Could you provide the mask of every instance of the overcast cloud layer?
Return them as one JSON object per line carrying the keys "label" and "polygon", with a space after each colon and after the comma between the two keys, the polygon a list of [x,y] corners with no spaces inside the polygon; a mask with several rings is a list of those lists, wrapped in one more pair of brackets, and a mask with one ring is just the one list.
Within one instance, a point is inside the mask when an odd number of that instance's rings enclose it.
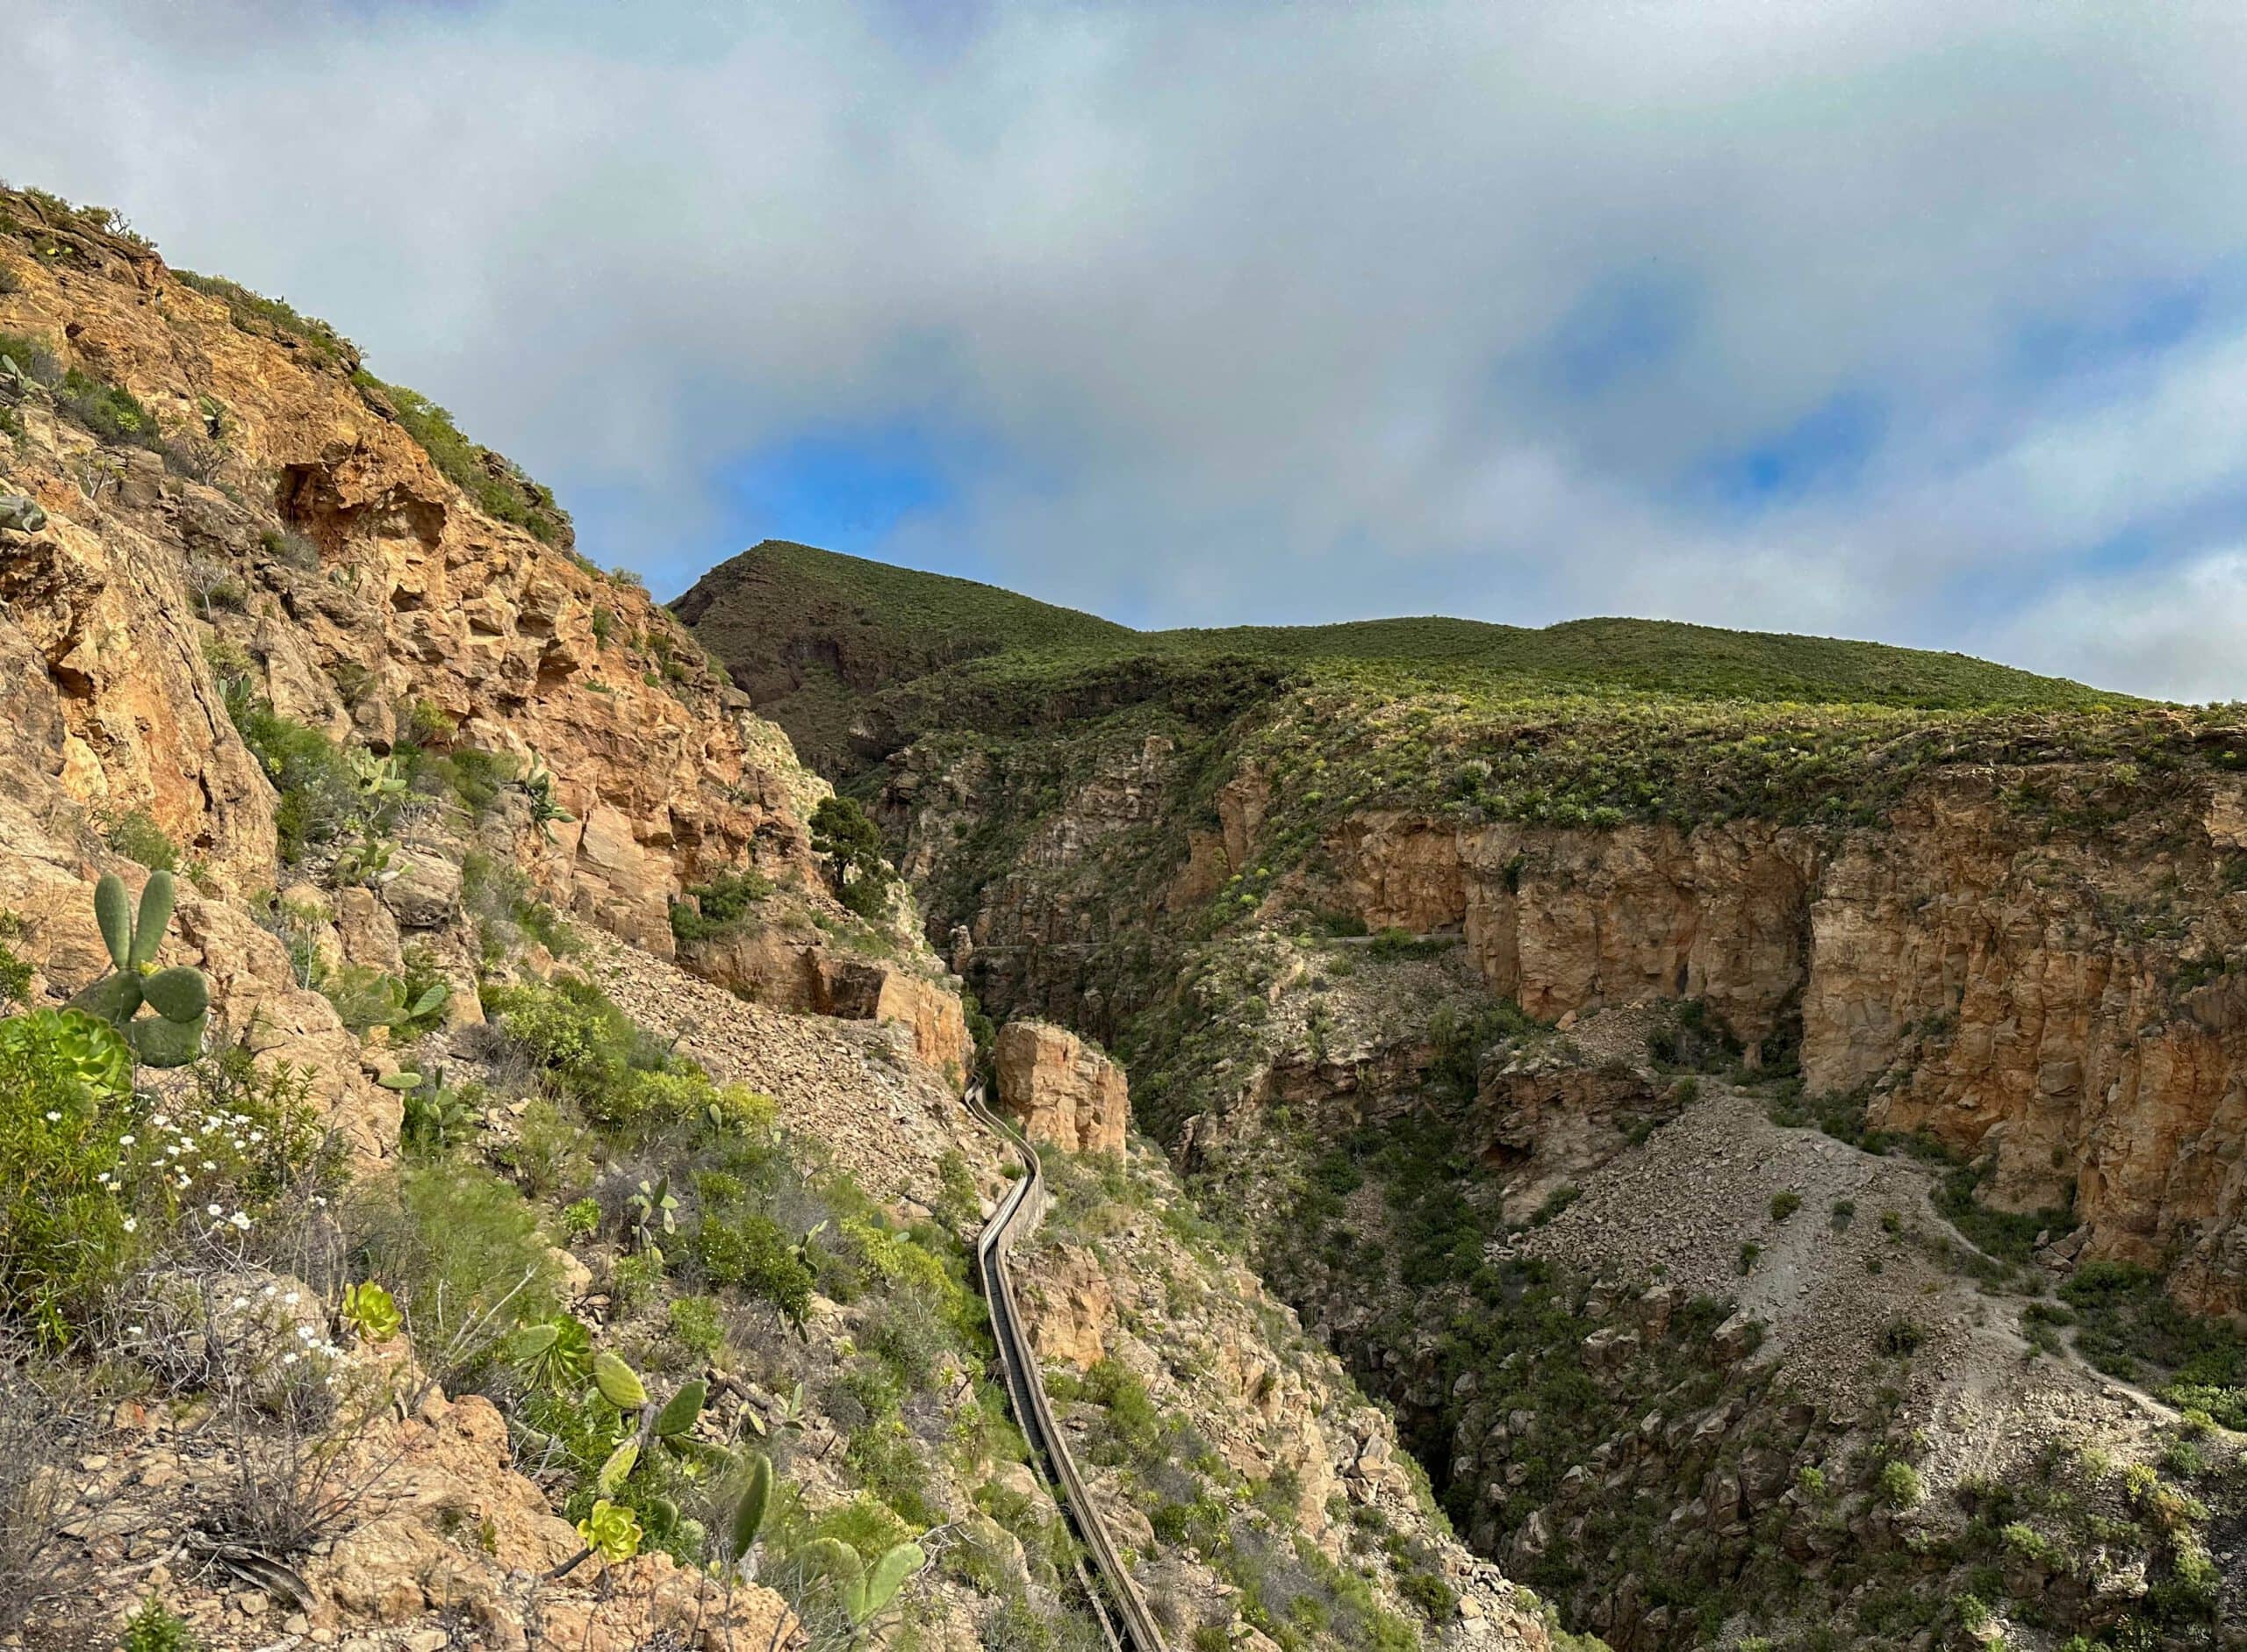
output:
{"label": "overcast cloud layer", "polygon": [[1523,623],[1617,612],[1958,647],[2118,687],[2200,699],[2247,694],[2247,12],[2235,4],[0,4],[10,52],[0,175],[122,208],[180,264],[227,274],[336,322],[384,377],[419,387],[557,489],[597,559],[637,566],[663,593],[766,534],[972,574],[1143,625],[1292,621],[1439,611]]}

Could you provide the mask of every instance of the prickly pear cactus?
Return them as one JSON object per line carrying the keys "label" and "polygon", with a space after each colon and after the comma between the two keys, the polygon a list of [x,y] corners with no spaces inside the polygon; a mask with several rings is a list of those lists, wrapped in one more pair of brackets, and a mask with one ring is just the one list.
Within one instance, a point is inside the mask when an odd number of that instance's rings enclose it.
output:
{"label": "prickly pear cactus", "polygon": [[[153,962],[175,910],[176,886],[171,873],[159,870],[150,874],[135,916],[122,880],[105,873],[96,886],[94,912],[114,970],[73,997],[67,1007],[110,1024],[124,1039],[140,1066],[171,1068],[192,1061],[200,1052],[207,1023],[208,984],[201,971],[184,966],[154,971]],[[156,1012],[151,1018],[139,1018],[143,1004]]]}

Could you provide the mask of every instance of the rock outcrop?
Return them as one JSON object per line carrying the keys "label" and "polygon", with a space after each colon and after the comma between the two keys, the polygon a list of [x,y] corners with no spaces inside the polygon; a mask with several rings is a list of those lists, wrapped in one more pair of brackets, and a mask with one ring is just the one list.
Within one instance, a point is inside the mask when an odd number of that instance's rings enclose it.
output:
{"label": "rock outcrop", "polygon": [[[397,1103],[360,1081],[355,1040],[269,930],[244,918],[242,899],[288,881],[276,872],[289,808],[236,725],[250,701],[354,754],[408,753],[524,781],[481,793],[469,823],[442,800],[408,799],[397,841],[325,898],[321,959],[395,975],[415,946],[455,985],[449,1018],[472,1016],[474,934],[509,879],[566,916],[667,958],[675,949],[670,909],[683,892],[721,872],[751,871],[774,887],[805,939],[789,962],[807,985],[775,1001],[813,1013],[905,1022],[932,1067],[966,1066],[968,1042],[955,992],[909,937],[878,962],[832,947],[813,920],[853,923],[827,894],[805,821],[827,788],[633,578],[604,576],[571,547],[565,521],[546,506],[503,521],[492,490],[465,491],[445,475],[346,341],[299,320],[285,325],[171,270],[152,248],[11,191],[0,219],[56,254],[8,258],[0,327],[37,370],[0,398],[4,490],[37,502],[0,528],[0,907],[21,916],[18,947],[54,988],[75,989],[102,966],[84,943],[86,885],[103,869],[140,875],[104,842],[125,821],[163,841],[187,876],[176,957],[211,975],[219,1024],[260,1029],[261,1047],[305,1067],[363,1153],[395,1139]],[[99,436],[51,389],[67,371],[140,409],[140,440]],[[497,862],[477,914],[463,872],[472,853]],[[540,493],[490,455],[499,493]]]}
{"label": "rock outcrop", "polygon": [[1123,1069],[1108,1055],[1063,1028],[1036,1022],[1013,1022],[1000,1029],[993,1052],[1000,1108],[1019,1123],[1030,1139],[1079,1153],[1115,1153],[1123,1150],[1130,1120],[1128,1083]]}

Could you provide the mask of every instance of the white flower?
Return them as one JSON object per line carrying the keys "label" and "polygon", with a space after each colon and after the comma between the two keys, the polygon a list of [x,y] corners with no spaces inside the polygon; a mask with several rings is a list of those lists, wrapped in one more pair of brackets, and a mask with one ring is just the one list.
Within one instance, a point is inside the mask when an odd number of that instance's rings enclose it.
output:
{"label": "white flower", "polygon": [[126,1217],[122,1224],[125,1232],[131,1233],[137,1231],[137,1218],[132,1217]]}
{"label": "white flower", "polygon": [[215,1170],[217,1167],[213,1160],[205,1160],[201,1161],[201,1168],[207,1170]]}
{"label": "white flower", "polygon": [[245,1296],[236,1296],[232,1302],[232,1307],[237,1310],[247,1309],[249,1305],[249,1298]]}
{"label": "white flower", "polygon": [[316,1340],[316,1333],[311,1327],[300,1325],[297,1328],[297,1334],[299,1340],[309,1343]]}
{"label": "white flower", "polygon": [[131,1146],[135,1145],[137,1138],[135,1135],[129,1133],[122,1135],[119,1138],[119,1145],[123,1146]]}
{"label": "white flower", "polygon": [[224,1214],[223,1209],[219,1203],[212,1203],[206,1206],[206,1214],[212,1218],[221,1217]]}
{"label": "white flower", "polygon": [[249,1136],[249,1140],[254,1144],[262,1143],[264,1137],[263,1132],[253,1131]]}
{"label": "white flower", "polygon": [[111,1182],[111,1176],[109,1173],[102,1173],[97,1176],[97,1184],[105,1186]]}
{"label": "white flower", "polygon": [[269,1284],[263,1289],[262,1294],[264,1297],[270,1299],[276,1296],[277,1288]]}
{"label": "white flower", "polygon": [[61,1119],[61,1114],[56,1110],[49,1110],[44,1115],[48,1123],[59,1123]]}
{"label": "white flower", "polygon": [[327,1203],[324,1196],[314,1196],[312,1202],[317,1207],[324,1208]]}
{"label": "white flower", "polygon": [[240,1231],[248,1231],[252,1225],[251,1218],[243,1211],[237,1210],[228,1219],[232,1225]]}
{"label": "white flower", "polygon": [[127,1334],[131,1336],[139,1336],[145,1333],[145,1326],[136,1324],[127,1327]]}
{"label": "white flower", "polygon": [[152,1116],[151,1123],[159,1128],[165,1128],[169,1126],[169,1118],[167,1115],[160,1113]]}
{"label": "white flower", "polygon": [[284,1354],[281,1361],[285,1365],[292,1365],[298,1361],[298,1354],[292,1351]]}
{"label": "white flower", "polygon": [[293,1306],[299,1301],[299,1293],[292,1290],[285,1294],[281,1299],[284,1305]]}

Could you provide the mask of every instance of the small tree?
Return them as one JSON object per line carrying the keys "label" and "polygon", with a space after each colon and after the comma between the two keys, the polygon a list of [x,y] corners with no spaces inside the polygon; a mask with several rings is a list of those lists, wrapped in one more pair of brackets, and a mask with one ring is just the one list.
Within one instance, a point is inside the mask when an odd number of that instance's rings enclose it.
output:
{"label": "small tree", "polygon": [[850,909],[868,919],[879,918],[886,908],[888,886],[894,875],[884,858],[879,831],[854,799],[832,795],[818,804],[810,822],[812,848],[831,862],[835,894]]}

